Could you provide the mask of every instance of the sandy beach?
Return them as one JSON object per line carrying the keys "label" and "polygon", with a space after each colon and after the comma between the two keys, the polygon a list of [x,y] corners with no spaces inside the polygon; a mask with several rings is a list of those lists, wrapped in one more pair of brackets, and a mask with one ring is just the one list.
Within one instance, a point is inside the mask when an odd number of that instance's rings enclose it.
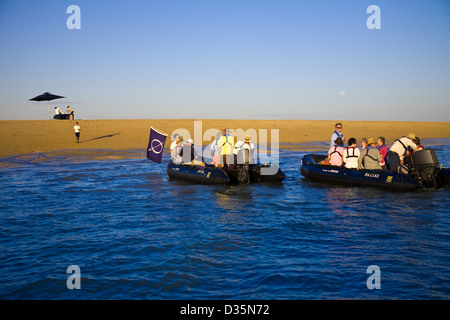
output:
{"label": "sandy beach", "polygon": [[[142,154],[136,153],[135,157],[145,157],[145,149],[147,145],[151,126],[167,133],[166,148],[170,145],[171,139],[170,135],[178,129],[184,128],[194,135],[194,119],[159,120],[144,119],[140,120],[14,120],[0,121],[0,137],[1,141],[0,158],[6,158],[14,156],[21,156],[39,153],[66,154],[75,157],[81,157],[94,151],[97,156],[107,158],[124,158],[123,152],[142,149]],[[214,128],[221,129],[225,128],[246,130],[253,129],[266,129],[270,138],[270,129],[279,129],[280,147],[285,148],[301,147],[304,142],[328,141],[334,129],[334,124],[338,121],[286,120],[208,120],[202,120],[202,132]],[[393,122],[370,121],[341,121],[343,125],[343,132],[346,138],[354,137],[359,141],[363,137],[371,137],[375,138],[381,135],[386,137],[388,147],[396,139],[413,131],[420,139],[443,138],[450,138],[450,122]],[[73,128],[75,121],[79,122],[81,129],[80,143],[76,143]],[[203,141],[203,145],[207,145],[210,141]]]}

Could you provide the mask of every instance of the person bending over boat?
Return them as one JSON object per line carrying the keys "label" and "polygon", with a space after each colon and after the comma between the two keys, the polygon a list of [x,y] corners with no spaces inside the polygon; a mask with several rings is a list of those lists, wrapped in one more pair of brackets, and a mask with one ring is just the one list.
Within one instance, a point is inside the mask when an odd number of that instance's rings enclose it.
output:
{"label": "person bending over boat", "polygon": [[330,144],[330,148],[334,146],[337,138],[341,138],[343,142],[344,140],[345,142],[345,138],[342,132],[342,127],[343,127],[342,123],[336,123],[335,126],[335,130],[332,135],[331,138]]}
{"label": "person bending over boat", "polygon": [[381,162],[382,161],[382,157],[379,151],[376,147],[376,143],[374,139],[373,138],[369,138],[367,142],[367,148],[362,151],[360,157],[358,161],[358,165],[360,169],[372,170],[381,169],[380,161]]}
{"label": "person bending over boat", "polygon": [[[406,173],[407,174],[411,172],[413,165],[412,160],[412,156],[415,151],[410,147],[408,146],[404,155],[400,170],[400,172]],[[412,140],[417,146],[417,151],[424,149],[424,146],[421,145],[420,140],[418,137],[414,137],[416,138]]]}
{"label": "person bending over boat", "polygon": [[341,166],[343,163],[343,155],[345,150],[343,146],[343,142],[342,138],[338,137],[335,141],[335,145],[331,147],[328,152],[328,157],[330,161],[330,165],[337,166]]}
{"label": "person bending over boat", "polygon": [[388,149],[386,145],[385,144],[385,139],[383,136],[379,136],[377,140],[377,148],[379,151],[382,157],[382,161],[380,163],[382,171],[383,170],[387,170],[386,167],[386,156],[388,152]]}
{"label": "person bending over boat", "polygon": [[345,167],[350,169],[355,168],[353,169],[358,169],[358,161],[361,153],[359,149],[357,148],[356,139],[351,137],[348,141],[348,147],[345,149],[343,157],[343,162],[345,163]]}
{"label": "person bending over boat", "polygon": [[412,141],[416,138],[415,133],[411,132],[408,135],[396,140],[390,148],[386,158],[387,158],[388,170],[391,171],[400,171],[401,167],[405,153],[408,147],[409,147],[414,151],[418,150],[418,146]]}

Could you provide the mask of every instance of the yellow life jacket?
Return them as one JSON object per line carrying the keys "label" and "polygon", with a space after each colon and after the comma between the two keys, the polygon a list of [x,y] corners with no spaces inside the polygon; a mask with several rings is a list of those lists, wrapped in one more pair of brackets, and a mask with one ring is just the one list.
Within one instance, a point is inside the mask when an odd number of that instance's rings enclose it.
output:
{"label": "yellow life jacket", "polygon": [[232,136],[227,136],[229,135],[225,136],[222,136],[219,141],[219,146],[221,149],[220,155],[225,155],[223,154],[230,155],[231,155],[233,151],[234,145],[234,137]]}

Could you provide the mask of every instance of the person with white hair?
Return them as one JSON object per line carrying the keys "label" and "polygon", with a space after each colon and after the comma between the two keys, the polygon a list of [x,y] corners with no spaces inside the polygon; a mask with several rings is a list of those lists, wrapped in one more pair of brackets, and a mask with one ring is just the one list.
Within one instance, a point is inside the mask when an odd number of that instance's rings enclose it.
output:
{"label": "person with white hair", "polygon": [[172,149],[172,144],[171,147],[171,161],[175,164],[180,164],[182,163],[182,159],[180,155],[184,142],[182,136],[178,136],[177,139],[176,144],[175,144]]}
{"label": "person with white hair", "polygon": [[173,141],[170,146],[170,151],[172,154],[172,152],[175,148],[180,140],[180,135],[177,133],[176,132],[173,136]]}
{"label": "person with white hair", "polygon": [[197,160],[200,158],[194,148],[193,141],[192,139],[188,139],[182,146],[181,148],[180,155],[182,159],[182,163],[192,163],[193,159]]}

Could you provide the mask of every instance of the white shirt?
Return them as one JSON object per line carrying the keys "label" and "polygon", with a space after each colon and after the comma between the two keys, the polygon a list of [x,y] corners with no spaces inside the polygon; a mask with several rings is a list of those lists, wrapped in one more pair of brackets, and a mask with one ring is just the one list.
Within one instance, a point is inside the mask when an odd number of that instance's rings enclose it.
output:
{"label": "white shirt", "polygon": [[251,143],[248,144],[243,141],[239,141],[235,144],[233,152],[236,156],[238,154],[239,150],[243,150],[247,149],[251,151],[253,151],[255,147],[253,143],[249,142]]}
{"label": "white shirt", "polygon": [[177,141],[175,140],[171,143],[170,148],[170,150],[172,150],[176,147],[177,143]]}
{"label": "white shirt", "polygon": [[79,125],[75,125],[74,127],[75,133],[79,133],[81,129]]}
{"label": "white shirt", "polygon": [[410,147],[415,151],[417,150],[417,145],[407,137],[403,137],[397,140],[400,140],[403,144],[403,145],[402,145],[399,141],[395,141],[389,150],[398,154],[401,160],[403,159],[403,155],[405,151],[405,147],[403,146],[404,144],[407,147],[409,146]]}
{"label": "white shirt", "polygon": [[210,145],[209,144],[211,153],[213,156],[218,156],[219,154],[219,138],[215,139]]}
{"label": "white shirt", "polygon": [[360,156],[361,153],[359,149],[355,147],[356,148],[350,147],[352,148],[346,148],[343,155],[343,162],[345,162],[345,167],[348,168],[358,168],[358,160]]}

